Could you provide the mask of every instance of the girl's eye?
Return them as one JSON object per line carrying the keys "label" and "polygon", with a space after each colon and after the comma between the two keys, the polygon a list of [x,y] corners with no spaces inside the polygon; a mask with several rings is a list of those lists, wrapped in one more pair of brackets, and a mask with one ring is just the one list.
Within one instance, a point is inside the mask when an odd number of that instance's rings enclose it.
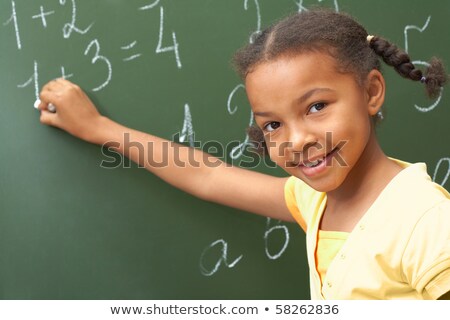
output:
{"label": "girl's eye", "polygon": [[265,125],[264,124],[263,130],[269,132],[271,132],[275,130],[280,127],[280,123],[278,122],[270,122]]}
{"label": "girl's eye", "polygon": [[326,104],[322,102],[318,103],[316,103],[311,106],[309,110],[310,113],[316,113],[320,111],[327,106],[326,105]]}

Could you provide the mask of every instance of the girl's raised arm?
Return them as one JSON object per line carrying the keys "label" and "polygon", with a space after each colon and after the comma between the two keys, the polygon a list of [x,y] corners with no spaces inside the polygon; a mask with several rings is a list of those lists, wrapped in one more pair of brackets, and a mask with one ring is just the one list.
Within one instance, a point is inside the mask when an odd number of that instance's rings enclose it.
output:
{"label": "girl's raised arm", "polygon": [[[294,221],[287,208],[284,199],[284,185],[287,178],[279,178],[231,166],[217,158],[199,150],[181,145],[174,142],[131,129],[121,125],[101,115],[86,94],[76,85],[64,79],[59,79],[50,82],[43,87],[40,97],[41,123],[62,129],[81,139],[95,144],[107,146],[121,153],[172,185],[199,198],[273,218],[288,221]],[[46,109],[50,103],[56,106],[57,112],[53,113]]]}

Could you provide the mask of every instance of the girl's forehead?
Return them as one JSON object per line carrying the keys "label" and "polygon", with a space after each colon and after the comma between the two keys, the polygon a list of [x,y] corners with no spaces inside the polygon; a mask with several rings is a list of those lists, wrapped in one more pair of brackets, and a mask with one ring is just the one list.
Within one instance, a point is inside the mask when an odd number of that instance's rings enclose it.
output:
{"label": "girl's forehead", "polygon": [[270,60],[264,61],[255,66],[248,74],[245,80],[247,87],[259,86],[279,84],[286,86],[294,82],[304,82],[332,80],[342,76],[342,72],[339,71],[337,61],[329,54],[318,52],[307,52],[305,53],[285,55]]}
{"label": "girl's forehead", "polygon": [[300,101],[307,100],[300,98],[304,96],[311,97],[308,92],[313,92],[315,97],[318,93],[328,93],[333,92],[338,96],[352,95],[361,89],[358,85],[354,74],[339,71],[336,60],[328,54],[314,52],[316,53],[304,53],[296,55],[285,56],[272,60],[261,63],[257,66],[247,75],[245,83],[247,94],[250,104],[254,110],[284,104],[288,105]]}

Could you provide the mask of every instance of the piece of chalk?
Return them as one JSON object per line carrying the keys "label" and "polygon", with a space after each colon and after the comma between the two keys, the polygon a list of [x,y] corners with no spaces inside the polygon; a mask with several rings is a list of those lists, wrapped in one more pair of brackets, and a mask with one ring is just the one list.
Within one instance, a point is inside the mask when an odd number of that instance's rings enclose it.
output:
{"label": "piece of chalk", "polygon": [[[56,111],[56,107],[52,104],[50,104],[52,103],[48,104],[47,109],[49,112],[55,113]],[[38,109],[39,106],[41,102],[38,98],[38,100],[36,100],[34,104],[34,108]]]}

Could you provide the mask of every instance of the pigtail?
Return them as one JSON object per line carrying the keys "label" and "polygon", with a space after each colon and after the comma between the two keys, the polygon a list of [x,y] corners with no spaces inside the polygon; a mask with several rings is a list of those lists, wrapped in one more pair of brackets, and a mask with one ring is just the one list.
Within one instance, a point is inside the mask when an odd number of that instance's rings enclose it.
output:
{"label": "pigtail", "polygon": [[425,79],[423,80],[425,83],[428,96],[434,98],[438,96],[441,92],[441,88],[446,84],[448,80],[448,76],[446,73],[445,68],[441,60],[435,57],[433,57],[430,61],[429,65],[425,72]]}
{"label": "pigtail", "polygon": [[441,60],[435,57],[432,58],[427,69],[426,69],[425,74],[419,69],[415,67],[407,53],[385,39],[377,36],[368,36],[369,45],[376,54],[382,58],[385,63],[393,67],[402,77],[424,83],[427,94],[430,98],[436,98],[440,93],[441,89],[446,83],[448,78]]}

